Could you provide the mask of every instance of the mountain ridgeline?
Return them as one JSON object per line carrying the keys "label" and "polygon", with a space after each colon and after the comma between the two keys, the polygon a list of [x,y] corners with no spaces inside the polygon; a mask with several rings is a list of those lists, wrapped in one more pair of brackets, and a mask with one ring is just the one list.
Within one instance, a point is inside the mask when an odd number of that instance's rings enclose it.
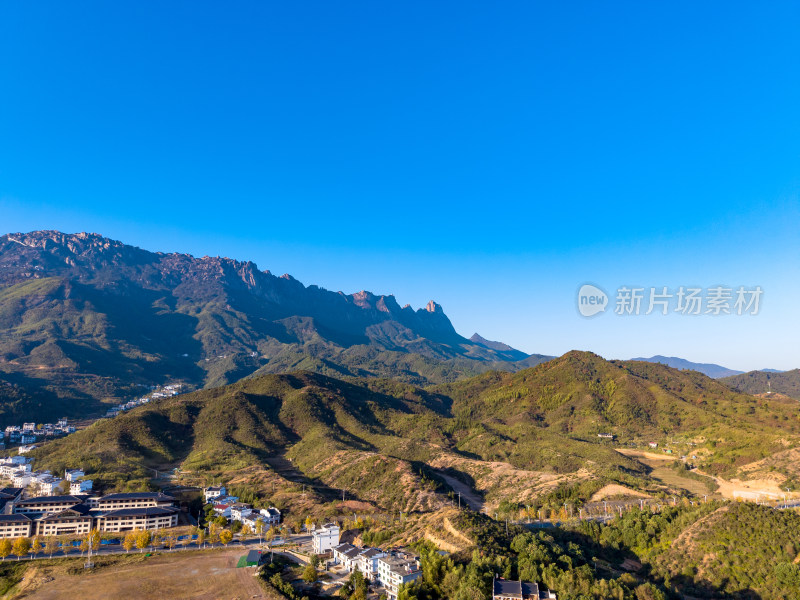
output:
{"label": "mountain ridgeline", "polygon": [[[258,269],[254,263],[222,258],[148,252],[95,234],[42,231],[0,236],[0,382],[41,391],[61,411],[72,416],[99,409],[101,401],[133,396],[143,387],[177,380],[198,388],[226,384],[246,376],[302,369],[341,377],[388,376],[419,385],[444,382],[498,368],[516,370],[551,358],[526,354],[485,340],[478,344],[459,335],[439,305],[432,301],[422,310],[399,305],[394,297],[362,292],[348,295],[302,284],[287,274],[279,277]],[[36,410],[27,411],[25,401],[4,405],[0,418],[43,418]],[[52,394],[72,400],[65,405],[56,402]]]}

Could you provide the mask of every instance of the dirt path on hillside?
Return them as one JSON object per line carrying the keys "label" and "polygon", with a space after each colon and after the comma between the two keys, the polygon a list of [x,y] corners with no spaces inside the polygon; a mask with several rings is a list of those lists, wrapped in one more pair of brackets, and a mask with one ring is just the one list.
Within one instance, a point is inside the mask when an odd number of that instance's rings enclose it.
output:
{"label": "dirt path on hillside", "polygon": [[484,500],[477,494],[466,484],[448,475],[441,471],[435,471],[456,493],[461,493],[461,501],[466,503],[471,509],[479,512],[483,510],[484,506]]}

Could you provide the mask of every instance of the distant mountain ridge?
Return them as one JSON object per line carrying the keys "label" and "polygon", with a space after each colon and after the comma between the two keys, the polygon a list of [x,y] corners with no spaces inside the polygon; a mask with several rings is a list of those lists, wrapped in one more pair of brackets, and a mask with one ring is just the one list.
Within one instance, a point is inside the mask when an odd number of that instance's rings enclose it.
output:
{"label": "distant mountain ridge", "polygon": [[339,376],[391,376],[420,385],[448,381],[494,368],[519,369],[529,364],[514,365],[529,356],[514,349],[493,348],[459,336],[440,305],[432,301],[422,310],[400,305],[393,296],[362,291],[354,294],[329,291],[314,285],[305,286],[289,275],[276,276],[250,262],[218,257],[196,258],[187,254],[151,252],[91,233],[65,234],[56,230],[0,235],[0,373],[15,374],[14,385],[48,388],[73,397],[76,405],[96,405],[99,400],[133,394],[139,387],[177,379],[198,387],[229,383],[247,375],[303,369]]}
{"label": "distant mountain ridge", "polygon": [[726,368],[717,364],[707,363],[696,363],[677,357],[669,357],[658,355],[648,358],[641,357],[629,359],[633,361],[641,361],[655,363],[660,363],[681,370],[694,370],[716,379],[740,374],[744,372]]}

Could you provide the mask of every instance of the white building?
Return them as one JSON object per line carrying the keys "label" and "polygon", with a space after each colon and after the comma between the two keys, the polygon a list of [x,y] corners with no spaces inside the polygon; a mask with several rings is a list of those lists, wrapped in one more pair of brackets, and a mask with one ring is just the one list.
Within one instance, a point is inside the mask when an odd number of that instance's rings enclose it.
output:
{"label": "white building", "polygon": [[340,530],[339,526],[333,523],[328,523],[321,527],[312,531],[312,545],[314,554],[323,554],[329,552],[335,547],[339,545],[340,535]]}
{"label": "white building", "polygon": [[397,600],[399,589],[401,585],[411,582],[422,576],[422,572],[417,562],[414,560],[398,556],[386,556],[378,560],[378,579],[385,589],[389,600]]}
{"label": "white building", "polygon": [[357,560],[357,568],[367,577],[372,580],[377,579],[378,575],[378,560],[387,556],[387,553],[377,548],[365,548],[359,553]]}
{"label": "white building", "polygon": [[206,504],[217,498],[221,496],[225,496],[227,493],[226,487],[222,486],[216,487],[212,486],[204,489],[204,500]]}
{"label": "white building", "polygon": [[65,471],[65,479],[68,481],[73,482],[82,477],[84,477],[85,473],[82,469],[73,469]]}
{"label": "white building", "polygon": [[260,517],[268,526],[277,525],[281,522],[281,513],[276,507],[271,506],[266,509],[262,509],[259,511]]}
{"label": "white building", "polygon": [[74,495],[77,494],[82,494],[91,491],[93,486],[93,480],[80,480],[78,481],[72,481],[69,488],[70,494]]}
{"label": "white building", "polygon": [[29,471],[16,471],[12,476],[12,483],[14,487],[23,488],[27,487],[31,481],[31,475]]}

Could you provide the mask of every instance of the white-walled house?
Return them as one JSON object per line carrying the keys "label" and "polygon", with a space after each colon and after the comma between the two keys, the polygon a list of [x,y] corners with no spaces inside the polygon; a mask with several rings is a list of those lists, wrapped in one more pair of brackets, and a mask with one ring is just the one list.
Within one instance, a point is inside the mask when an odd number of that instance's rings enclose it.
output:
{"label": "white-walled house", "polygon": [[204,499],[206,504],[211,502],[211,501],[227,494],[227,489],[223,486],[212,486],[204,489]]}
{"label": "white-walled house", "polygon": [[377,578],[378,574],[378,560],[387,556],[387,553],[377,548],[364,548],[358,556],[358,568],[364,575],[373,580]]}
{"label": "white-walled house", "polygon": [[80,494],[91,491],[93,486],[93,480],[79,480],[77,481],[72,481],[70,485],[70,494]]}
{"label": "white-walled house", "polygon": [[333,523],[328,523],[323,526],[312,531],[312,540],[313,552],[316,554],[323,554],[333,550],[333,548],[339,545],[340,535],[340,530],[339,526]]}

